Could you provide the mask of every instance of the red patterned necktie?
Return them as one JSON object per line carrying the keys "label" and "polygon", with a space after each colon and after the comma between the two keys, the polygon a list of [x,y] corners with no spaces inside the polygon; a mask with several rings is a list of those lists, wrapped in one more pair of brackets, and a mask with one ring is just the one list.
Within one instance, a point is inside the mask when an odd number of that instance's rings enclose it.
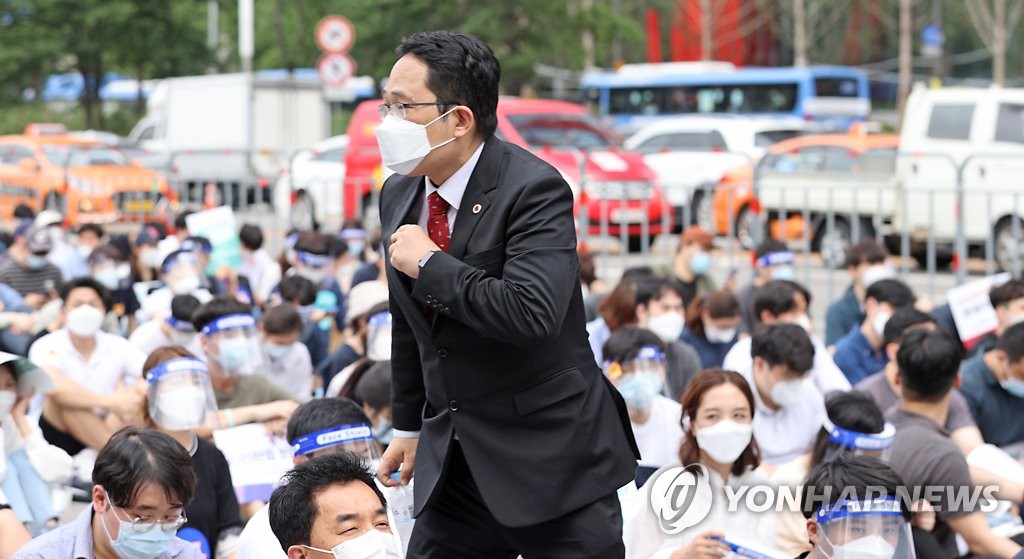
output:
{"label": "red patterned necktie", "polygon": [[427,228],[429,237],[442,251],[448,252],[450,243],[450,233],[448,221],[448,211],[451,205],[445,200],[435,191],[430,194],[427,198],[428,205]]}

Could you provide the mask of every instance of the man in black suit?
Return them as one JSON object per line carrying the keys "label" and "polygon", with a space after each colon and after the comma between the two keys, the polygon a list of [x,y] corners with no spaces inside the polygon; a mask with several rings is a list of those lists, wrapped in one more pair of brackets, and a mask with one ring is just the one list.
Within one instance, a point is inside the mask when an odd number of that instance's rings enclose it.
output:
{"label": "man in black suit", "polygon": [[549,558],[622,558],[621,514],[615,490],[633,480],[638,454],[622,399],[599,369],[587,343],[570,189],[557,171],[527,151],[494,138],[500,67],[492,51],[475,38],[452,32],[426,32],[403,39],[384,93],[383,121],[377,131],[383,162],[398,173],[386,181],[380,197],[393,327],[393,421],[395,435],[377,474],[388,485],[397,483],[388,477],[401,464],[401,483],[407,483],[415,470],[415,526],[408,552],[410,558]]}

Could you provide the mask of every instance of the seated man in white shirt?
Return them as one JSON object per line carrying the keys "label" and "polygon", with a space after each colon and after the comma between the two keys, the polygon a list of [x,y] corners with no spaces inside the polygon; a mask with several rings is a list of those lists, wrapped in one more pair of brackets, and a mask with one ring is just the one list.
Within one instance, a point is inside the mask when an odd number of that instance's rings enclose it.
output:
{"label": "seated man in white shirt", "polygon": [[288,303],[283,303],[267,310],[260,319],[260,328],[263,340],[263,347],[269,359],[266,370],[269,378],[281,387],[293,394],[302,402],[311,400],[313,389],[313,367],[309,351],[300,341],[304,326],[301,316],[295,307]]}
{"label": "seated man in white shirt", "polygon": [[197,332],[191,321],[192,314],[199,308],[200,302],[195,296],[187,295],[175,295],[171,301],[171,314],[161,320],[152,320],[142,324],[129,336],[129,342],[148,356],[152,351],[160,347],[175,345],[182,346],[201,359],[205,359],[199,340]]}
{"label": "seated man in white shirt", "polygon": [[[313,444],[321,432],[336,431],[342,426],[371,428],[369,418],[355,402],[344,398],[315,399],[297,408],[287,424],[287,437],[290,442],[299,443],[292,462],[297,466],[315,457],[342,452],[349,452],[357,455],[368,464],[374,464],[381,454],[375,440],[353,440],[360,437],[329,437],[330,444],[320,445]],[[251,517],[239,537],[237,559],[283,559],[287,557],[270,526],[268,510],[265,506]],[[396,490],[388,488],[389,493]]]}
{"label": "seated man in white shirt", "polygon": [[[808,311],[811,301],[811,295],[804,287],[795,282],[784,280],[774,280],[759,288],[754,299],[754,310],[760,324],[755,326],[754,333],[766,326],[782,323],[799,325],[809,334],[814,350],[813,364],[808,378],[815,389],[823,396],[834,391],[847,391],[852,386],[835,363],[823,343],[814,334]],[[745,338],[738,341],[724,358],[723,369],[736,371],[748,377],[751,369],[751,338]]]}
{"label": "seated man in white shirt", "polygon": [[753,432],[764,461],[773,466],[784,464],[811,450],[826,415],[823,396],[809,381],[815,350],[806,332],[798,325],[781,323],[761,328],[754,333],[750,346],[752,366],[745,371],[740,371],[752,389],[756,405],[753,424]]}
{"label": "seated man in white shirt", "polygon": [[39,339],[30,347],[28,359],[48,372],[56,388],[46,396],[39,427],[47,441],[73,455],[86,448],[100,449],[119,428],[142,418],[144,395],[130,388],[140,378],[145,355],[123,338],[103,332],[100,328],[110,307],[109,292],[93,278],[78,278],[65,284],[59,293],[64,304],[61,311],[64,327]]}
{"label": "seated man in white shirt", "polygon": [[604,345],[603,350],[605,373],[622,395],[625,401],[636,441],[641,454],[636,479],[637,487],[641,486],[652,473],[662,466],[677,461],[683,435],[681,423],[682,407],[680,403],[663,395],[667,365],[664,344],[658,336],[649,330],[626,326],[616,330]]}

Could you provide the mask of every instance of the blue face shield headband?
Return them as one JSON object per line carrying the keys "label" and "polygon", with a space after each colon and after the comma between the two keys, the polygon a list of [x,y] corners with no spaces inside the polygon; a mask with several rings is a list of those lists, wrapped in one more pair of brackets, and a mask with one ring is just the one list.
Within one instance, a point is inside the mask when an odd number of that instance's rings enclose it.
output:
{"label": "blue face shield headband", "polygon": [[296,256],[299,262],[303,263],[303,264],[313,268],[322,268],[326,266],[331,262],[331,258],[326,255],[320,255],[302,251],[296,251]]}
{"label": "blue face shield headband", "polygon": [[895,497],[882,497],[872,500],[842,500],[831,506],[822,507],[816,511],[815,518],[817,523],[823,525],[843,519],[864,516],[895,517],[904,518],[900,503]]}
{"label": "blue face shield headband", "polygon": [[292,441],[294,456],[300,456],[315,452],[331,447],[344,444],[368,441],[374,441],[372,425],[365,423],[350,424],[333,427],[314,432],[300,437]]}
{"label": "blue face shield headband", "polygon": [[170,315],[165,318],[165,323],[173,329],[182,333],[193,334],[196,332],[193,324],[188,321],[178,319],[171,315]]}
{"label": "blue face shield headband", "polygon": [[788,251],[778,252],[767,254],[755,260],[758,267],[764,267],[777,265],[790,264],[795,263],[795,253]]}
{"label": "blue face shield headband", "polygon": [[206,364],[201,360],[193,358],[177,358],[162,363],[148,372],[146,376],[147,382],[152,383],[165,376],[186,372],[193,373],[198,373],[207,376],[208,372]]}
{"label": "blue face shield headband", "polygon": [[204,336],[210,336],[229,329],[242,328],[256,328],[256,321],[252,316],[247,314],[236,314],[222,317],[204,326],[201,331]]}
{"label": "blue face shield headband", "polygon": [[875,434],[862,433],[842,428],[835,425],[826,417],[823,421],[823,426],[828,433],[830,441],[841,446],[862,451],[882,451],[890,447],[894,439],[896,430],[892,424],[886,423],[882,432]]}

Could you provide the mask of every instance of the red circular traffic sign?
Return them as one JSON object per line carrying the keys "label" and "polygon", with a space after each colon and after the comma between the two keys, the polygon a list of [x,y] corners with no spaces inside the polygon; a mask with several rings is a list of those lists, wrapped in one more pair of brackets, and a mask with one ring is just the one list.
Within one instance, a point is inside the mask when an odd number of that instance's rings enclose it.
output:
{"label": "red circular traffic sign", "polygon": [[330,15],[321,19],[317,26],[315,34],[318,47],[324,52],[333,53],[342,53],[347,51],[353,45],[355,37],[354,27],[348,19],[342,16],[336,15]]}
{"label": "red circular traffic sign", "polygon": [[326,53],[319,58],[317,62],[317,67],[320,78],[323,83],[329,85],[339,85],[355,74],[356,64],[352,57],[344,53]]}

